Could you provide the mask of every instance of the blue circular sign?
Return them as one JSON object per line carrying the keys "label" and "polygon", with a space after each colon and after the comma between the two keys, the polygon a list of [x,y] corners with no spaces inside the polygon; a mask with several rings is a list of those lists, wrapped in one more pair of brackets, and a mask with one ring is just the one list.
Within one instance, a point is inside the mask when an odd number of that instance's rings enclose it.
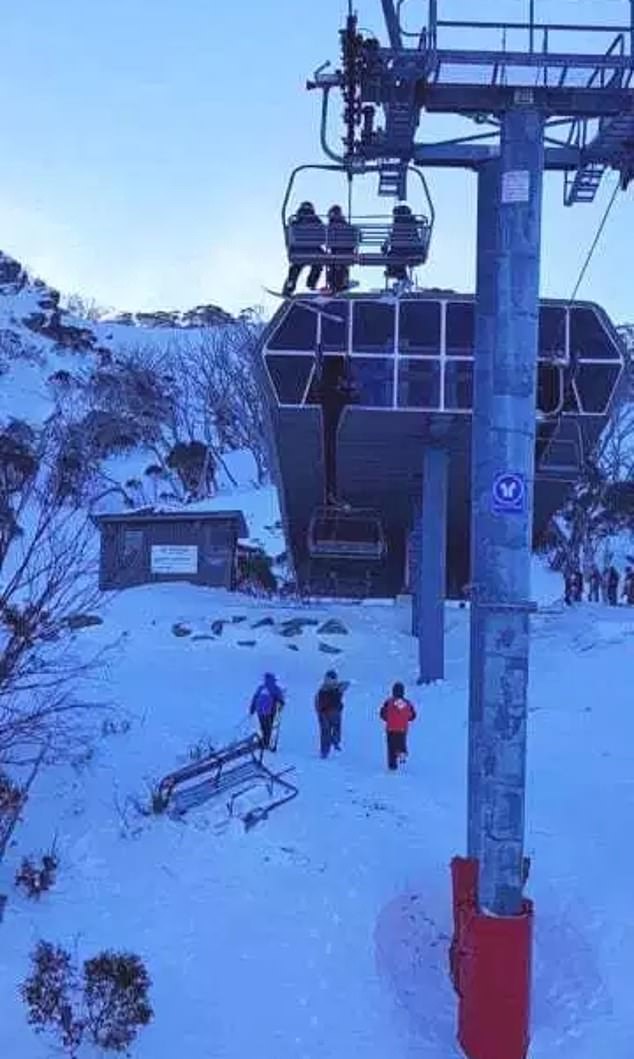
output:
{"label": "blue circular sign", "polygon": [[525,509],[526,488],[524,476],[514,472],[500,472],[494,478],[492,490],[493,511],[522,513]]}

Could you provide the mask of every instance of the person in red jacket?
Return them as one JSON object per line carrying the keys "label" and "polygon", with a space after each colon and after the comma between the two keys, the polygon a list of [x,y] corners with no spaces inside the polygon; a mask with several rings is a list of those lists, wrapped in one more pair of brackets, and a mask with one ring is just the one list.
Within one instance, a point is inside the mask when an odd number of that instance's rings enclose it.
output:
{"label": "person in red jacket", "polygon": [[396,682],[392,689],[392,696],[385,701],[380,711],[380,717],[385,722],[386,730],[388,769],[397,770],[399,759],[407,756],[407,734],[409,723],[417,718],[414,706],[405,697],[404,685],[400,682]]}

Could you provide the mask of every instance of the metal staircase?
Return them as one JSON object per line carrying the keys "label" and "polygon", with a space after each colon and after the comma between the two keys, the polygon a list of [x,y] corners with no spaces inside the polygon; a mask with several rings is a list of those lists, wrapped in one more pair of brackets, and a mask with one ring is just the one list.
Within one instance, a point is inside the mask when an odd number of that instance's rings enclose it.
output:
{"label": "metal staircase", "polygon": [[573,175],[565,174],[564,202],[568,206],[580,203],[593,203],[607,167],[604,163],[590,163],[575,171]]}
{"label": "metal staircase", "polygon": [[417,124],[417,111],[408,95],[408,98],[390,102],[385,108],[386,118],[385,138],[398,151],[402,149],[403,153],[401,157],[386,158],[380,167],[378,194],[382,197],[389,197],[404,200],[406,196],[407,162],[415,129]]}
{"label": "metal staircase", "polygon": [[396,198],[402,201],[406,196],[406,168],[399,162],[389,161],[380,166],[379,177],[378,195],[382,197]]}
{"label": "metal staircase", "polygon": [[634,158],[634,113],[626,113],[616,117],[603,120],[600,124],[598,133],[583,152],[584,163],[571,177],[566,173],[565,196],[565,204],[592,203],[609,164],[602,159],[610,158],[610,164],[615,168],[619,169],[619,161],[624,166],[631,165]]}

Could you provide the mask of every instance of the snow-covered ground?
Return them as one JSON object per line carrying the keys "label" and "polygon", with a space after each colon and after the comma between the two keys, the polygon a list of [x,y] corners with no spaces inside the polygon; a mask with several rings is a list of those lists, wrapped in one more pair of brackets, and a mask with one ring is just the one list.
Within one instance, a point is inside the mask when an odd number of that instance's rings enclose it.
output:
{"label": "snow-covered ground", "polygon": [[[28,1027],[16,986],[27,974],[29,953],[39,938],[65,944],[82,959],[109,945],[136,951],[148,962],[156,1019],[132,1048],[137,1059],[244,1059],[252,1055],[289,1059],[448,1059],[460,1055],[454,1042],[456,1002],[447,976],[447,947],[451,928],[449,860],[465,850],[468,610],[447,607],[447,680],[423,692],[414,685],[416,645],[408,633],[408,606],[313,606],[293,609],[190,586],[161,585],[131,590],[107,602],[103,625],[79,632],[88,650],[122,637],[96,692],[119,705],[133,721],[129,733],[101,738],[92,764],[81,770],[52,770],[40,777],[0,878],[0,889],[11,894],[2,925],[0,1055],[44,1059],[57,1053]],[[527,851],[534,861],[528,891],[537,906],[532,1059],[631,1059],[634,1024],[628,963],[634,944],[631,891],[634,802],[634,609],[585,604],[580,608],[544,607],[533,623]],[[238,823],[219,831],[223,807],[207,804],[178,822],[166,817],[122,821],[127,795],[147,796],[146,786],[186,759],[188,747],[204,736],[216,744],[250,730],[246,704],[265,669],[273,669],[288,692],[276,764],[294,766],[300,795],[247,834]],[[404,679],[421,712],[412,732],[407,770],[387,773],[378,707],[394,679]],[[343,751],[325,762],[318,758],[313,695],[325,670],[333,665],[351,683],[345,707]],[[47,847],[57,831],[60,866],[56,887],[35,905],[9,883],[21,856]],[[348,635],[319,635],[313,626],[296,638],[281,637],[278,623],[299,613],[305,617],[340,617]],[[560,577],[538,569],[534,592],[545,605],[561,595]],[[209,639],[212,620],[244,618],[225,625],[221,637]],[[175,637],[174,622],[186,623],[193,635]],[[318,650],[325,641],[341,649],[339,656]],[[269,614],[276,624],[251,627]]]}

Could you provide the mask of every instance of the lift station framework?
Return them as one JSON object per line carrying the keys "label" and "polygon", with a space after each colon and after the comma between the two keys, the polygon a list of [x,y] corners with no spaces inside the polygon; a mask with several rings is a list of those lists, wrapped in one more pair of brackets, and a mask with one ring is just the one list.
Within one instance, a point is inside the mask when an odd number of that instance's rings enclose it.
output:
{"label": "lift station framework", "polygon": [[[534,0],[526,0],[527,18],[521,22],[443,18],[443,0],[428,0],[427,23],[413,31],[404,29],[401,14],[414,8],[414,2],[381,0],[389,45],[361,34],[351,10],[341,35],[343,60],[341,70],[318,69],[307,87],[323,91],[321,139],[324,152],[352,177],[371,165],[379,170],[379,195],[406,198],[406,166],[470,168],[478,173],[478,220],[475,367],[472,451],[471,646],[469,729],[468,857],[453,860],[455,932],[450,964],[459,999],[458,1037],[470,1059],[521,1059],[528,1050],[532,905],[522,896],[528,870],[523,851],[530,602],[531,521],[534,468],[542,186],[544,171],[563,172],[565,205],[592,202],[608,169],[616,170],[623,191],[634,178],[634,0],[623,0],[623,24],[537,22]],[[437,114],[471,118],[483,127],[481,132],[433,142],[431,117]],[[333,88],[344,94],[344,153],[334,150],[329,143],[329,101]],[[440,440],[438,467],[433,459],[423,473],[437,487],[443,464]],[[425,526],[423,509],[422,541],[436,534]],[[423,140],[415,139],[422,120]],[[467,34],[469,48],[459,45]]]}

